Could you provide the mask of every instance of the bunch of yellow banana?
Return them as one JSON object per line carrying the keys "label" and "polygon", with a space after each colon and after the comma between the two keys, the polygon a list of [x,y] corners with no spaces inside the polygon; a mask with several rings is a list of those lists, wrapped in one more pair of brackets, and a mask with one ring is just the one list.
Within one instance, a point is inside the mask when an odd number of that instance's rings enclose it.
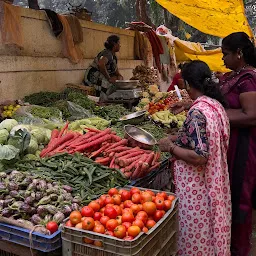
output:
{"label": "bunch of yellow banana", "polygon": [[172,114],[169,110],[164,110],[166,111],[160,111],[155,113],[151,116],[152,118],[155,122],[160,123],[164,125],[169,128],[177,128],[175,127],[181,128],[186,118],[186,116],[185,112],[183,112],[177,115]]}

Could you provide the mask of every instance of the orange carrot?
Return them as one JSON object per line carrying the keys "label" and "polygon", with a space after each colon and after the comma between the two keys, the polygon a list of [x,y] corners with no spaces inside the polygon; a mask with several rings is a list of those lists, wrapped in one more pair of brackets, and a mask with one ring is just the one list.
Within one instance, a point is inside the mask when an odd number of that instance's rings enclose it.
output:
{"label": "orange carrot", "polygon": [[107,151],[107,153],[117,152],[121,152],[125,150],[130,149],[128,147],[120,146],[118,147],[117,147]]}
{"label": "orange carrot", "polygon": [[68,129],[69,124],[68,120],[65,125],[61,130],[58,136],[58,138],[61,138],[64,132]]}
{"label": "orange carrot", "polygon": [[113,141],[118,142],[122,140],[119,136],[112,134],[111,134]]}
{"label": "orange carrot", "polygon": [[161,155],[160,152],[156,152],[154,158],[152,162],[152,165],[156,165],[154,164],[159,160]]}
{"label": "orange carrot", "polygon": [[127,150],[123,152],[118,153],[116,156],[118,158],[119,158],[125,155],[134,151],[136,151],[140,149],[139,147],[134,147],[136,148],[130,148]]}
{"label": "orange carrot", "polygon": [[94,161],[97,163],[103,164],[104,165],[109,163],[110,162],[110,158],[108,157],[106,158],[98,158]]}
{"label": "orange carrot", "polygon": [[[110,150],[119,146],[123,146],[122,145],[126,146],[128,142],[126,139],[123,139],[119,141],[115,143],[114,143],[110,146],[106,152],[108,152]],[[112,134],[111,136],[113,136]]]}
{"label": "orange carrot", "polygon": [[108,147],[109,143],[103,144],[105,145],[101,144],[104,145],[96,151],[92,152],[89,158],[93,158],[99,155],[100,154]]}

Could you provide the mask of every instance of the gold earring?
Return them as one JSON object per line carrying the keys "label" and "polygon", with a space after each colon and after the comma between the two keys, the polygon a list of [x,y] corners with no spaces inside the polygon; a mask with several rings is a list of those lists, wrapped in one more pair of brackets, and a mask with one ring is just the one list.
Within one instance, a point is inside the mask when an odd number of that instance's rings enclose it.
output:
{"label": "gold earring", "polygon": [[241,56],[239,54],[238,59],[241,59]]}

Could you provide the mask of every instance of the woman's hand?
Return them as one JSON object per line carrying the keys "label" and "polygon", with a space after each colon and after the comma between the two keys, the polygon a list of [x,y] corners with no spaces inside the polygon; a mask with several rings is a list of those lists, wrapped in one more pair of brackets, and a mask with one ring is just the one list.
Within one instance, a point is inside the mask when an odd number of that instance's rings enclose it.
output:
{"label": "woman's hand", "polygon": [[114,83],[116,82],[117,78],[118,77],[110,77],[108,81],[113,84]]}
{"label": "woman's hand", "polygon": [[165,137],[167,138],[164,138],[160,140],[159,140],[158,144],[159,148],[162,152],[170,152],[170,150],[174,145],[174,144],[170,138],[169,137]]}
{"label": "woman's hand", "polygon": [[172,113],[176,115],[184,111],[184,110],[188,110],[191,106],[191,103],[187,102],[176,102],[178,103],[173,103],[175,104],[171,105],[170,110]]}

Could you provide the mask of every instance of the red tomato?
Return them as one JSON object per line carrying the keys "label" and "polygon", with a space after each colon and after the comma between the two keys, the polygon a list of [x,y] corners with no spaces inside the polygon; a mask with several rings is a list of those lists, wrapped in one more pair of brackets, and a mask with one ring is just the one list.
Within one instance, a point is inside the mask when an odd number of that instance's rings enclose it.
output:
{"label": "red tomato", "polygon": [[129,227],[128,231],[128,235],[134,237],[136,237],[141,231],[141,229],[137,226],[132,226],[130,227]]}
{"label": "red tomato", "polygon": [[114,236],[114,232],[110,231],[106,231],[105,234],[110,236]]}
{"label": "red tomato", "polygon": [[102,216],[103,215],[99,212],[95,212],[93,218],[95,219],[93,220],[98,220],[99,221]]}
{"label": "red tomato", "polygon": [[96,200],[95,201],[99,203],[101,208],[105,205],[104,202],[104,200],[100,198]]}
{"label": "red tomato", "polygon": [[164,210],[167,211],[170,209],[171,209],[172,205],[172,201],[168,200],[165,200],[164,202],[165,206]]}
{"label": "red tomato", "polygon": [[123,192],[122,190],[121,197],[122,201],[130,200],[131,199],[131,195],[130,191],[124,190]]}
{"label": "red tomato", "polygon": [[142,204],[138,204],[138,205],[140,209],[140,211],[143,211],[143,207]]}
{"label": "red tomato", "polygon": [[100,209],[100,213],[103,215],[104,215],[105,207],[103,207]]}
{"label": "red tomato", "polygon": [[152,195],[148,192],[142,192],[141,195],[141,203],[150,202],[152,202]]}
{"label": "red tomato", "polygon": [[121,202],[120,206],[123,210],[124,208],[124,204],[122,203]]}
{"label": "red tomato", "polygon": [[94,222],[93,218],[89,217],[86,217],[82,222],[82,226],[84,230],[93,230],[93,229],[95,225],[95,220]]}
{"label": "red tomato", "polygon": [[120,189],[119,192],[120,196],[121,195],[123,191],[127,191],[124,189]]}
{"label": "red tomato", "polygon": [[165,193],[167,192],[159,192],[161,193],[157,193],[157,196],[162,197],[165,201],[168,197],[169,196]]}
{"label": "red tomato", "polygon": [[115,206],[116,205],[120,205],[122,201],[121,196],[122,195],[116,194],[114,195],[112,196],[114,197],[112,197],[114,201]]}
{"label": "red tomato", "polygon": [[132,195],[136,193],[140,194],[141,192],[138,188],[134,187],[130,190],[130,192]]}
{"label": "red tomato", "polygon": [[177,198],[173,195],[169,195],[168,198],[168,200],[172,201],[171,202]]}
{"label": "red tomato", "polygon": [[73,227],[74,225],[70,222],[72,221],[68,220],[65,225],[65,226],[69,227]]}
{"label": "red tomato", "polygon": [[163,199],[159,197],[156,197],[155,204],[157,209],[159,210],[163,210],[165,208],[165,204]]}
{"label": "red tomato", "polygon": [[143,205],[143,210],[149,215],[154,215],[155,211],[156,213],[157,207],[156,209],[156,204],[152,202],[145,202]]}
{"label": "red tomato", "polygon": [[157,222],[164,216],[164,212],[160,210],[157,210],[154,215],[154,217],[153,217],[156,222]]}
{"label": "red tomato", "polygon": [[100,221],[96,220],[95,222],[95,226],[100,225],[102,225]]}
{"label": "red tomato", "polygon": [[115,205],[112,207],[116,210],[117,214],[118,215],[122,215],[122,208],[120,206],[116,205]]}
{"label": "red tomato", "polygon": [[146,224],[146,226],[149,230],[150,229],[157,223],[153,220],[148,220]]}
{"label": "red tomato", "polygon": [[133,204],[134,203],[130,200],[126,200],[124,203],[124,207],[127,208],[131,208],[131,207]]}
{"label": "red tomato", "polygon": [[112,207],[108,206],[110,207],[106,207],[104,211],[104,216],[107,216],[111,219],[115,219],[117,216],[117,212],[114,207]]}
{"label": "red tomato", "polygon": [[105,201],[105,205],[112,204],[114,204],[114,199],[112,197],[108,196],[106,196]]}
{"label": "red tomato", "polygon": [[93,201],[89,203],[88,207],[91,207],[95,213],[96,212],[99,211],[101,207],[99,202]]}
{"label": "red tomato", "polygon": [[94,210],[92,208],[88,206],[84,206],[81,210],[81,213],[83,217],[93,217],[94,214]]}
{"label": "red tomato", "polygon": [[122,214],[126,213],[130,213],[133,214],[133,210],[132,212],[131,208],[126,208],[122,210]]}
{"label": "red tomato", "polygon": [[127,237],[122,238],[127,241],[135,239],[131,236],[125,236]]}
{"label": "red tomato", "polygon": [[69,217],[72,224],[75,225],[81,222],[82,216],[80,212],[78,211],[73,211],[72,213],[71,211],[70,217]]}
{"label": "red tomato", "polygon": [[143,221],[139,219],[135,219],[132,224],[133,226],[137,226],[140,227],[141,230],[144,226],[144,222]]}
{"label": "red tomato", "polygon": [[145,192],[147,192],[151,194],[151,196],[155,196],[155,193],[153,191],[149,190],[145,190]]}
{"label": "red tomato", "polygon": [[117,220],[113,219],[111,219],[107,221],[106,226],[107,230],[111,231],[115,231],[114,230],[118,225],[118,224]]}
{"label": "red tomato", "polygon": [[140,210],[140,206],[136,205],[138,204],[133,204],[130,208],[132,211],[135,216]]}
{"label": "red tomato", "polygon": [[122,223],[122,216],[117,216],[116,219],[117,220],[119,225],[123,224]]}
{"label": "red tomato", "polygon": [[102,225],[96,225],[95,227],[94,225],[93,232],[104,234],[105,232],[105,227]]}
{"label": "red tomato", "polygon": [[134,193],[132,196],[132,202],[136,204],[139,204],[141,200],[141,195],[138,193]]}
{"label": "red tomato", "polygon": [[122,225],[117,226],[114,230],[114,233],[115,237],[122,239],[123,238],[126,236],[126,227]]}
{"label": "red tomato", "polygon": [[122,225],[126,227],[126,230],[128,230],[128,229],[132,224],[129,222],[123,222]]}
{"label": "red tomato", "polygon": [[75,228],[80,229],[82,229],[82,222],[78,223],[75,227]]}
{"label": "red tomato", "polygon": [[94,245],[98,247],[102,247],[103,245],[102,241],[96,241],[98,240],[94,241]]}
{"label": "red tomato", "polygon": [[100,196],[100,199],[104,201],[102,202],[105,202],[106,197],[110,195],[108,195],[104,194]]}
{"label": "red tomato", "polygon": [[51,234],[55,233],[58,229],[58,224],[56,222],[52,221],[50,222],[48,222],[46,226],[47,230],[49,230]]}
{"label": "red tomato", "polygon": [[139,219],[143,221],[145,225],[148,219],[148,216],[146,212],[142,211],[141,211],[137,213],[136,218],[137,219]]}
{"label": "red tomato", "polygon": [[111,219],[107,216],[102,216],[100,220],[101,224],[105,226],[106,226],[107,221]]}
{"label": "red tomato", "polygon": [[134,220],[134,215],[132,213],[126,212],[124,214],[123,212],[122,218],[122,222],[128,222],[132,223]]}
{"label": "red tomato", "polygon": [[95,241],[88,238],[84,238],[84,242],[88,244],[93,244],[94,242]]}
{"label": "red tomato", "polygon": [[148,231],[148,228],[147,227],[143,227],[142,231],[145,233],[149,232]]}
{"label": "red tomato", "polygon": [[119,191],[115,188],[111,188],[108,192],[109,195],[112,196],[119,193]]}

